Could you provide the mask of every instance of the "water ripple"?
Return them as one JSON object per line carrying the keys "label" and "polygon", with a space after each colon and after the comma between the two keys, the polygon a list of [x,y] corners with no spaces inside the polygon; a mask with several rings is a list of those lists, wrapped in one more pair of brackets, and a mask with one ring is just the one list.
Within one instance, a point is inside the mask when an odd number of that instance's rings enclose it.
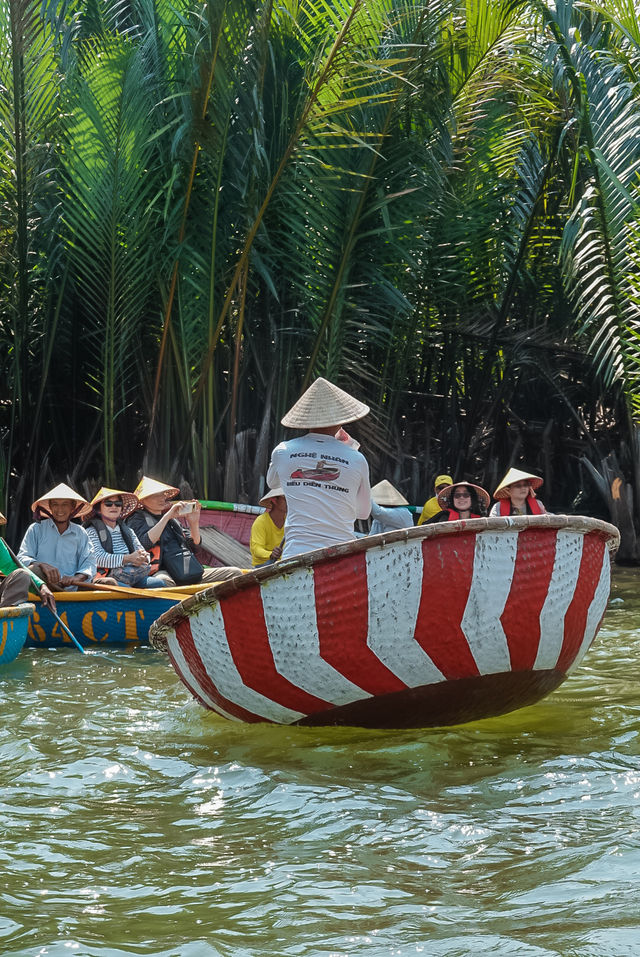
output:
{"label": "water ripple", "polygon": [[379,957],[426,954],[430,957],[459,957],[493,951],[503,957],[620,957],[638,952],[640,913],[636,891],[640,870],[640,792],[637,634],[640,611],[636,573],[622,572],[614,577],[614,602],[584,667],[544,702],[515,714],[461,728],[390,733],[349,729],[298,729],[234,725],[209,714],[191,701],[162,656],[147,648],[111,652],[117,663],[68,651],[31,650],[0,675],[4,722],[0,734],[2,865],[0,936],[2,957],[257,957]]}

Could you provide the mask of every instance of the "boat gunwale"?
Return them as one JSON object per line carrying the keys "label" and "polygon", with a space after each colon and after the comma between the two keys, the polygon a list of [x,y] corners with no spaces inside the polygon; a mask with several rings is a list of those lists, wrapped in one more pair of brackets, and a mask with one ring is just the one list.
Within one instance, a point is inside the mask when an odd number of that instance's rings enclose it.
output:
{"label": "boat gunwale", "polygon": [[35,612],[35,605],[31,602],[27,602],[22,604],[13,606],[0,607],[0,620],[26,618],[30,617]]}
{"label": "boat gunwale", "polygon": [[[133,604],[142,603],[146,604],[149,600],[161,599],[168,601],[176,601],[170,596],[163,596],[164,588],[152,589],[157,594],[149,595],[150,589],[145,589],[145,594],[138,596],[114,591],[110,593],[104,590],[98,590],[92,591],[88,590],[60,591],[52,592],[56,603],[76,602],[81,603],[87,601],[92,602],[119,601]],[[185,598],[194,596],[206,586],[197,585],[185,585],[167,586],[173,594],[177,591],[184,592]],[[29,599],[36,605],[42,604],[39,595]]]}
{"label": "boat gunwale", "polygon": [[149,628],[149,643],[157,649],[166,651],[167,636],[182,619],[187,618],[204,605],[214,605],[227,596],[273,579],[286,576],[301,568],[311,568],[322,562],[398,543],[435,539],[456,535],[516,531],[545,528],[557,530],[570,530],[581,534],[598,533],[606,538],[606,546],[611,553],[619,547],[620,533],[615,526],[602,520],[585,516],[563,515],[545,513],[537,516],[492,516],[423,525],[363,536],[355,540],[303,553],[282,561],[246,572],[226,581],[215,584],[188,597],[163,613]]}

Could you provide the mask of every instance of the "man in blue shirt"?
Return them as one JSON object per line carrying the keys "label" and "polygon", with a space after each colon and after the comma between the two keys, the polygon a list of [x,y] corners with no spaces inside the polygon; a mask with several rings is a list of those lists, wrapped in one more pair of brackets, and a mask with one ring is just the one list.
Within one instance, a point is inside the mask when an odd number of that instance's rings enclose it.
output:
{"label": "man in blue shirt", "polygon": [[71,522],[71,518],[88,506],[88,502],[65,484],[60,484],[32,504],[32,509],[36,521],[27,529],[18,553],[20,562],[42,578],[52,590],[73,589],[81,582],[92,580],[96,573],[96,566],[89,538],[84,528]]}

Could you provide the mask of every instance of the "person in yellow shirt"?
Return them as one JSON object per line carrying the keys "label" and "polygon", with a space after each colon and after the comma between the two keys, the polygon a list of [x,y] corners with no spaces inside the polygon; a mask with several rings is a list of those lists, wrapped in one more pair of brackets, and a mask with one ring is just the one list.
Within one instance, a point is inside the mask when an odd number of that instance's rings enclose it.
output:
{"label": "person in yellow shirt", "polygon": [[250,549],[253,567],[257,567],[275,562],[281,557],[284,534],[284,526],[287,510],[286,500],[282,488],[275,488],[266,493],[258,503],[265,508],[265,512],[258,516],[252,525],[250,540]]}
{"label": "person in yellow shirt", "polygon": [[441,491],[453,484],[453,480],[451,476],[444,474],[437,476],[434,483],[435,493],[425,504],[417,524],[422,525],[435,515],[441,511],[441,507],[438,502],[438,496]]}

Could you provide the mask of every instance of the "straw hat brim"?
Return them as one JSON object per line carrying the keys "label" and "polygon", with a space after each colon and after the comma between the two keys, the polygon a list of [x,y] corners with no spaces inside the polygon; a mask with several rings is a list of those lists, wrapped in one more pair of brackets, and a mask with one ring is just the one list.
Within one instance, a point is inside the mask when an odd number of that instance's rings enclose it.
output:
{"label": "straw hat brim", "polygon": [[370,412],[369,407],[324,378],[319,376],[281,420],[282,425],[291,428],[310,429],[331,426],[338,426],[361,419]]}
{"label": "straw hat brim", "polygon": [[474,489],[477,493],[479,502],[487,508],[490,504],[490,497],[488,492],[480,486],[470,482],[461,481],[452,484],[441,491],[437,497],[438,503],[442,509],[451,509],[453,500],[453,490],[458,487],[462,486]]}
{"label": "straw hat brim", "polygon": [[263,507],[265,507],[267,502],[276,498],[277,497],[285,497],[285,494],[282,488],[275,488],[264,494],[260,500],[258,504]]}
{"label": "straw hat brim", "polygon": [[371,488],[371,494],[374,501],[377,505],[389,507],[408,506],[409,502],[389,481],[384,479]]}
{"label": "straw hat brim", "polygon": [[102,501],[113,496],[123,499],[123,508],[120,517],[123,518],[132,513],[138,506],[138,500],[134,494],[126,491],[106,487],[102,487],[96,494],[88,505],[79,513],[79,517],[84,518],[88,518],[99,514],[99,506]]}
{"label": "straw hat brim", "polygon": [[533,475],[517,469],[510,468],[496,489],[493,494],[495,499],[505,499],[509,497],[508,489],[510,485],[523,480],[528,480],[533,491],[537,491],[543,484],[543,479],[538,476]]}
{"label": "straw hat brim", "polygon": [[39,508],[48,511],[48,507],[47,503],[52,499],[61,499],[70,500],[77,503],[73,514],[75,515],[79,513],[83,506],[88,506],[88,501],[64,483],[60,483],[48,492],[32,503],[31,508],[34,513]]}
{"label": "straw hat brim", "polygon": [[168,485],[146,476],[143,476],[133,493],[137,500],[140,502],[152,495],[163,493],[166,498],[173,498],[179,494],[179,488]]}
{"label": "straw hat brim", "polygon": [[7,520],[5,516],[0,511],[0,524],[4,525],[5,524],[7,523]]}

